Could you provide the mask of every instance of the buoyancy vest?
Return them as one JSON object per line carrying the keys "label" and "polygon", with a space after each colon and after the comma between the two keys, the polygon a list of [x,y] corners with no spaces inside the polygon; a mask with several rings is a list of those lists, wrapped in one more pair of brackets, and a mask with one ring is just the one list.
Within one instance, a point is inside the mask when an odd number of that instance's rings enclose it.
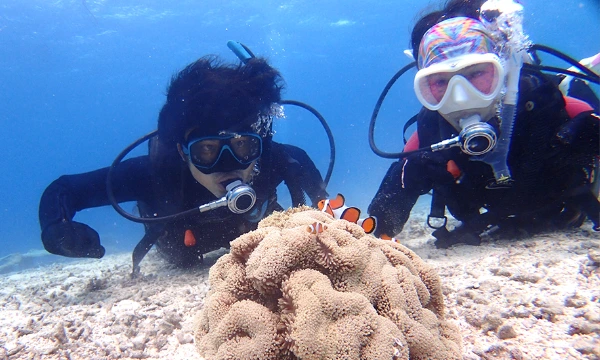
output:
{"label": "buoyancy vest", "polygon": [[[578,115],[584,112],[594,110],[592,106],[586,102],[577,98],[570,96],[563,96],[565,103],[565,109],[570,119],[574,118]],[[418,130],[411,134],[404,147],[403,152],[407,152],[412,151],[419,149],[420,145]]]}
{"label": "buoyancy vest", "polygon": [[[548,154],[542,151],[536,151],[535,147],[548,144],[559,126],[582,113],[592,111],[592,107],[582,100],[568,96],[563,96],[558,90],[543,74],[533,73],[533,80],[529,79],[533,83],[523,97],[526,101],[521,101],[519,109],[521,120],[525,117],[536,119],[545,112],[540,112],[535,116],[527,115],[536,107],[542,105],[549,116],[541,118],[548,119],[555,119],[550,123],[543,123],[542,129],[532,127],[537,125],[532,122],[531,127],[525,126],[526,131],[536,131],[537,139],[527,143],[527,148],[518,149],[518,154],[527,158],[521,163],[528,165],[521,167],[522,180],[520,185],[532,188],[538,180],[535,176],[543,164],[543,160]],[[417,116],[417,129],[408,140],[403,151],[409,151],[416,150],[423,146],[428,146],[445,138],[440,132],[440,121],[443,121],[438,113],[423,109]],[[442,226],[445,226],[445,201],[440,193],[434,189],[433,194],[430,217],[438,218],[443,217],[444,221]],[[532,134],[525,132],[520,135],[530,140]],[[533,93],[532,98],[527,100],[527,93]],[[543,91],[535,91],[540,87]],[[559,115],[562,111],[564,116]]]}

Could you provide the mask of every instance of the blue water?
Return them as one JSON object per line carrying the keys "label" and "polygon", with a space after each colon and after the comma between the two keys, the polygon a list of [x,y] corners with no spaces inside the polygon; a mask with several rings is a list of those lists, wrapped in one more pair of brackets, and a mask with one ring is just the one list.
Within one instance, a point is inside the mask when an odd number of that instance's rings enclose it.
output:
{"label": "blue water", "polygon": [[[303,101],[318,109],[328,121],[335,136],[338,157],[329,188],[331,195],[342,191],[350,204],[366,209],[390,163],[374,155],[368,147],[367,132],[371,111],[382,89],[392,75],[409,61],[402,53],[407,48],[410,30],[424,6],[422,1],[294,1],[231,1],[213,0],[169,2],[165,1],[97,0],[3,0],[0,9],[0,109],[2,169],[0,180],[0,242],[0,255],[42,248],[37,217],[38,201],[45,187],[60,175],[77,173],[107,166],[124,147],[140,136],[154,129],[170,76],[204,54],[218,54],[231,61],[237,60],[225,45],[228,40],[238,40],[251,48],[255,54],[268,57],[283,74],[287,83],[285,98]],[[526,9],[525,28],[534,42],[556,47],[576,58],[588,57],[600,51],[600,3],[596,0],[523,0]],[[412,91],[412,76],[405,76],[392,90],[382,109],[378,123],[376,140],[380,148],[398,152],[402,147],[401,126],[420,107]],[[324,174],[329,159],[327,140],[317,121],[306,112],[290,108],[287,119],[278,121],[276,140],[299,145],[306,149]],[[75,218],[95,228],[109,251],[132,249],[142,235],[142,227],[122,219],[109,207],[82,211]],[[125,209],[132,210],[134,204],[124,204]]]}

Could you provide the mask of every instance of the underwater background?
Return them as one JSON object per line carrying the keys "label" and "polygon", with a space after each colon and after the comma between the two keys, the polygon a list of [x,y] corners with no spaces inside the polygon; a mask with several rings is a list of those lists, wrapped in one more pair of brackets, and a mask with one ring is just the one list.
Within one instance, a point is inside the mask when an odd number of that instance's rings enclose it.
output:
{"label": "underwater background", "polygon": [[[238,61],[225,44],[230,40],[241,41],[258,56],[265,56],[281,71],[287,84],[284,98],[302,101],[316,108],[327,120],[334,135],[337,154],[335,166],[328,190],[332,196],[339,192],[345,194],[348,205],[358,206],[365,212],[391,162],[373,155],[369,147],[367,133],[373,108],[384,86],[395,73],[410,61],[402,52],[409,47],[409,36],[413,25],[426,8],[441,3],[415,0],[363,1],[278,1],[256,0],[233,1],[213,0],[182,1],[80,0],[2,0],[0,7],[0,150],[2,161],[0,180],[0,258],[11,253],[42,249],[37,211],[40,197],[46,186],[61,175],[85,172],[108,166],[122,149],[141,136],[154,130],[170,77],[189,63],[206,54],[218,54],[228,61]],[[554,47],[577,59],[600,53],[600,2],[596,0],[525,0],[525,30],[533,42]],[[383,105],[377,123],[375,140],[380,149],[396,153],[402,149],[402,126],[420,107],[411,87],[415,71],[411,70],[395,84]],[[305,110],[287,106],[285,119],[277,120],[275,140],[300,146],[306,150],[324,175],[329,162],[329,147],[325,132],[315,117]],[[74,218],[96,229],[107,252],[131,251],[143,234],[143,225],[128,222],[109,206],[80,212]],[[567,66],[562,62],[543,55],[544,64]],[[282,187],[281,205],[289,206],[289,196]],[[135,211],[132,203],[122,205],[127,211]],[[146,147],[142,145],[134,154],[141,154]]]}

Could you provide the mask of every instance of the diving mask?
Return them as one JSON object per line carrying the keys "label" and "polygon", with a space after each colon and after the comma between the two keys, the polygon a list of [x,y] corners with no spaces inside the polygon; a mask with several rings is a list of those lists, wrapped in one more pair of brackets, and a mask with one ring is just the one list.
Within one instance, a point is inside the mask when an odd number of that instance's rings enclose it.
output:
{"label": "diving mask", "polygon": [[465,54],[433,64],[418,71],[414,81],[414,90],[419,101],[428,109],[446,114],[464,110],[487,108],[498,98],[503,86],[505,72],[498,56],[492,53],[483,54]]}
{"label": "diving mask", "polygon": [[217,172],[224,172],[245,169],[262,155],[262,139],[257,133],[223,133],[216,136],[206,136],[190,140],[187,145],[182,147],[183,152],[188,155],[192,164],[202,172],[206,174]]}

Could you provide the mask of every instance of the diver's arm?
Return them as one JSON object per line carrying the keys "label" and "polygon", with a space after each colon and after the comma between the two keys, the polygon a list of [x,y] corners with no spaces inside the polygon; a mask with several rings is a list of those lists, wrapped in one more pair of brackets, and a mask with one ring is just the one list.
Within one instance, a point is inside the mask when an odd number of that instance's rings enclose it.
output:
{"label": "diver's arm", "polygon": [[574,151],[580,153],[598,156],[600,149],[600,116],[592,111],[586,111],[576,116],[561,127],[560,128],[556,135],[556,139],[560,144],[568,146]]}
{"label": "diver's arm", "polygon": [[380,236],[384,234],[392,237],[401,232],[405,223],[408,219],[411,211],[421,192],[415,189],[408,189],[404,188],[402,183],[404,160],[392,163],[368,209],[369,215],[377,217],[377,227],[375,232],[375,236]]}
{"label": "diver's arm", "polygon": [[[109,205],[109,201],[106,189],[106,180],[109,167],[90,172],[73,175],[63,175],[49,185],[44,192],[41,198],[39,208],[39,218],[41,229],[46,229],[48,225],[64,221],[71,221],[77,212],[87,208]],[[124,161],[113,172],[113,182],[114,196],[118,202],[140,200],[151,191],[150,163],[147,156],[141,156]]]}
{"label": "diver's arm", "polygon": [[280,166],[286,174],[285,179],[286,183],[295,182],[309,197],[314,207],[321,200],[327,198],[328,195],[325,189],[325,184],[318,169],[312,160],[304,150],[298,147],[292,145],[286,144],[273,143],[273,149],[278,152],[277,158]]}

